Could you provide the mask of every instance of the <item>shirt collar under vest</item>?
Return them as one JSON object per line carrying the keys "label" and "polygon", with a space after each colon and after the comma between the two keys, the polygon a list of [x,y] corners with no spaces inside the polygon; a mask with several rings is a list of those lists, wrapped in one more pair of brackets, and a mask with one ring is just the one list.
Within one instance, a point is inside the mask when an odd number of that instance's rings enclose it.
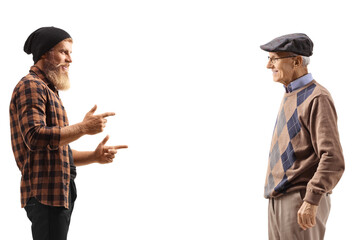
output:
{"label": "shirt collar under vest", "polygon": [[293,81],[287,86],[284,85],[284,87],[287,93],[290,93],[306,85],[312,81],[313,79],[312,74],[310,73],[307,74]]}

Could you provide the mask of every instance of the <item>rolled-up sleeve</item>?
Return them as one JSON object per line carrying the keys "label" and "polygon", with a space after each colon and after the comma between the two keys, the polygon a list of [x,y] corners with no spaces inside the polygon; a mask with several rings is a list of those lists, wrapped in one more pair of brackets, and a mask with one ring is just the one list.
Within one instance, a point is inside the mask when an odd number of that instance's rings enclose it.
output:
{"label": "rolled-up sleeve", "polygon": [[[58,149],[60,140],[60,126],[48,126],[46,121],[47,119],[46,112],[47,96],[45,92],[46,88],[43,83],[31,80],[26,80],[19,87],[16,96],[16,102],[20,131],[25,144],[30,151],[34,151],[40,149],[47,148],[50,150],[54,150]],[[55,112],[50,114],[56,114]]]}

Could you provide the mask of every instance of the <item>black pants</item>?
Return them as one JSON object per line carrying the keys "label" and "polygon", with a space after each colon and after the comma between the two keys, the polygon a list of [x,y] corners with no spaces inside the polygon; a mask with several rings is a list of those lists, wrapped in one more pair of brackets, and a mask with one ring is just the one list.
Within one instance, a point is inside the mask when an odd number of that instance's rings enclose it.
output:
{"label": "black pants", "polygon": [[34,198],[30,198],[25,208],[28,217],[32,223],[32,230],[33,240],[66,240],[70,223],[70,221],[76,197],[76,188],[75,184],[72,179],[70,182],[69,201],[69,209],[62,207],[55,207],[44,205],[40,203]]}

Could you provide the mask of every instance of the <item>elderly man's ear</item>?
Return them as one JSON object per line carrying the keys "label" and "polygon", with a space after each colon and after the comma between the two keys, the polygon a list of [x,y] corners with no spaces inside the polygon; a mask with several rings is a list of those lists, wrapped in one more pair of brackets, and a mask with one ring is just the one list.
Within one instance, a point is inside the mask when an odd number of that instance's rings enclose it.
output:
{"label": "elderly man's ear", "polygon": [[294,61],[294,66],[297,67],[301,67],[303,64],[303,60],[301,56],[297,56]]}

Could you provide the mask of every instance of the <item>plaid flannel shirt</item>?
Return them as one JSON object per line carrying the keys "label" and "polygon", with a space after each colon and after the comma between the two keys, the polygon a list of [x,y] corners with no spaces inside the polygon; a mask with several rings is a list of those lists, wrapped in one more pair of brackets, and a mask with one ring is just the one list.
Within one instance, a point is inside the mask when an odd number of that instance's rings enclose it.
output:
{"label": "plaid flannel shirt", "polygon": [[68,207],[68,202],[70,178],[69,145],[59,146],[60,138],[60,128],[68,125],[68,121],[65,109],[53,84],[51,84],[42,71],[35,66],[32,66],[28,75],[21,79],[15,88],[12,95],[10,106],[10,123],[12,148],[17,165],[22,174],[21,181],[21,207],[25,207],[27,202],[30,197],[34,197],[44,205]]}

